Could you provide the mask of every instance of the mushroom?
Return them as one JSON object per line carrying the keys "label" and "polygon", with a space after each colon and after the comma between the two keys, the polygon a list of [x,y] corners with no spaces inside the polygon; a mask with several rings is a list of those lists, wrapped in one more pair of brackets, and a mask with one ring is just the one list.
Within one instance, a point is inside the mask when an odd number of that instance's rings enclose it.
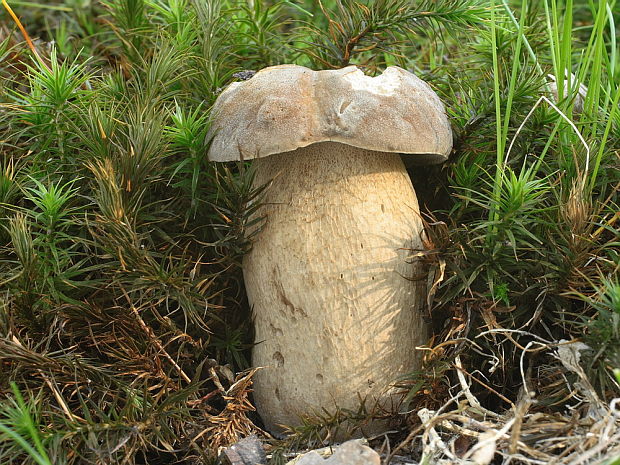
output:
{"label": "mushroom", "polygon": [[368,407],[377,402],[382,408],[393,409],[397,399],[390,385],[398,376],[420,368],[416,347],[427,340],[427,325],[422,314],[426,295],[421,263],[411,259],[412,251],[422,249],[423,228],[416,195],[400,155],[405,153],[418,163],[439,163],[445,161],[452,147],[452,134],[442,103],[428,85],[414,75],[398,67],[388,67],[380,76],[370,77],[353,65],[339,70],[315,71],[294,64],[265,68],[246,81],[233,83],[221,93],[214,106],[211,118],[209,159],[214,161],[253,160],[256,186],[266,185],[261,214],[266,218],[242,264],[245,284],[255,323],[254,365],[266,367],[255,375],[255,404],[268,430],[281,433],[281,425],[299,425],[301,416],[344,409],[358,409],[362,398]]}

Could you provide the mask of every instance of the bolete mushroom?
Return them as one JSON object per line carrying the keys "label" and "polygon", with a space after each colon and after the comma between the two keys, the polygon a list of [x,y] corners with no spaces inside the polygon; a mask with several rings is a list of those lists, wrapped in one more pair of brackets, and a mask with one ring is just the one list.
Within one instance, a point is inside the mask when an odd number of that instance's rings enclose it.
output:
{"label": "bolete mushroom", "polygon": [[422,310],[426,295],[425,279],[420,280],[421,265],[410,258],[413,250],[422,249],[423,227],[414,190],[400,155],[410,156],[418,163],[437,163],[445,161],[452,145],[451,129],[441,101],[425,82],[399,67],[388,67],[380,76],[368,77],[354,65],[338,70],[314,71],[294,64],[265,68],[246,81],[233,83],[221,93],[212,111],[210,159],[214,161],[254,160],[256,186],[270,183],[265,192],[261,213],[266,219],[243,263],[245,283],[255,322],[254,366],[266,367],[255,375],[255,404],[268,430],[278,433],[282,424],[299,425],[299,416],[340,408],[357,409],[361,399],[392,409],[394,393],[389,387],[396,377],[420,367],[415,347],[425,342],[428,336]]}

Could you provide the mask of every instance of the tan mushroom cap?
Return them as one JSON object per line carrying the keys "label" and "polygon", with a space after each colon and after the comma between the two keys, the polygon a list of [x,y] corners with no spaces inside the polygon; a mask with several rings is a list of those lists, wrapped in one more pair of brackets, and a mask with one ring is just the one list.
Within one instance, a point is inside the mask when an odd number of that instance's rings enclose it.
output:
{"label": "tan mushroom cap", "polygon": [[375,151],[400,153],[413,156],[407,161],[422,164],[444,162],[452,147],[452,132],[442,103],[429,85],[411,73],[399,67],[388,67],[380,76],[368,77],[354,65],[337,70],[315,71],[296,65],[280,65],[263,69],[246,81],[233,83],[222,92],[214,107],[209,137],[213,138],[208,156],[213,161],[247,160],[290,151],[316,143],[330,141]]}

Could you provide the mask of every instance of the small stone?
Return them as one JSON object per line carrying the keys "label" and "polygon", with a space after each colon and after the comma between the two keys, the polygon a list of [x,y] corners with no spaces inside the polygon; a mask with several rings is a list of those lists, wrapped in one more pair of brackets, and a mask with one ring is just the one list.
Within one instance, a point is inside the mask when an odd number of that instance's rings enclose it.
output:
{"label": "small stone", "polygon": [[254,435],[242,439],[235,444],[225,449],[221,457],[222,462],[232,465],[265,465],[267,462],[266,456],[261,441]]}
{"label": "small stone", "polygon": [[315,451],[311,451],[301,456],[295,463],[295,465],[325,465],[326,462],[320,454]]}
{"label": "small stone", "polygon": [[339,446],[332,456],[325,461],[325,464],[334,465],[380,465],[380,455],[368,446],[363,445],[358,441],[348,441]]}
{"label": "small stone", "polygon": [[371,448],[362,444],[361,440],[352,440],[344,443],[335,449],[334,453],[328,459],[323,459],[316,451],[312,451],[303,455],[294,461],[295,465],[380,465],[380,456]]}

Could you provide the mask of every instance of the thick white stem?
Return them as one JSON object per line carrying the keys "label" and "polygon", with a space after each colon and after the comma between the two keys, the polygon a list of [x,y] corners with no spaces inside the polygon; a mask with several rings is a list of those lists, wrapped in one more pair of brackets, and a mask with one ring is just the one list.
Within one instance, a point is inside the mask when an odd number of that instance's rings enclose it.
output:
{"label": "thick white stem", "polygon": [[274,180],[267,190],[262,211],[266,221],[244,263],[244,277],[255,320],[256,342],[253,352],[253,365],[265,367],[255,377],[255,398],[258,409],[268,429],[278,432],[278,424],[299,424],[298,416],[337,408],[358,409],[360,396],[368,399],[366,406],[371,407],[375,400],[387,408],[394,398],[388,387],[396,378],[419,367],[419,356],[414,347],[426,342],[426,326],[422,313],[425,285],[421,265],[409,258],[413,250],[421,249],[423,229],[415,192],[398,154],[368,151],[337,143],[327,142],[257,160],[257,185]]}

